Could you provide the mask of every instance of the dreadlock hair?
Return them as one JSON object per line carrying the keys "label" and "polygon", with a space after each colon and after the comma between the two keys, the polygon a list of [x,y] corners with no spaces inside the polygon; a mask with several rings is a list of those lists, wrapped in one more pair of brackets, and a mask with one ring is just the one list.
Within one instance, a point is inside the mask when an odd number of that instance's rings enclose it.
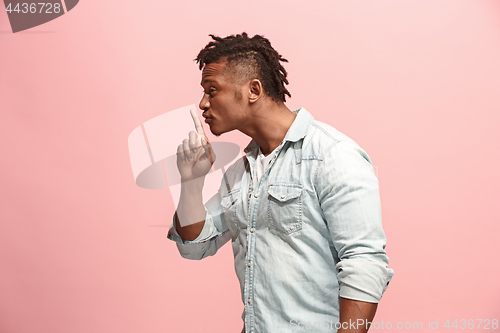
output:
{"label": "dreadlock hair", "polygon": [[204,47],[199,53],[195,60],[199,65],[200,70],[206,65],[214,62],[225,61],[228,66],[233,66],[238,72],[241,81],[246,80],[259,79],[263,86],[264,91],[276,102],[285,102],[285,95],[291,96],[290,92],[285,88],[285,84],[288,84],[286,69],[279,63],[289,61],[283,58],[271,45],[270,41],[266,38],[260,35],[249,38],[245,31],[240,35],[231,35],[224,38],[218,37],[212,34],[208,35],[214,39]]}

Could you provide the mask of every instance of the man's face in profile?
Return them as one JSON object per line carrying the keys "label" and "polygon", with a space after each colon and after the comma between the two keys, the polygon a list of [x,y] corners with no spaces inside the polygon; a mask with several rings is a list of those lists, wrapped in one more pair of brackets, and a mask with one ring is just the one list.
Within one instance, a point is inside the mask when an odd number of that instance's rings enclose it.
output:
{"label": "man's face in profile", "polygon": [[227,63],[223,61],[206,64],[202,72],[202,79],[201,84],[204,90],[203,96],[198,107],[203,111],[203,116],[211,131],[214,135],[218,136],[222,134],[239,128],[248,118],[248,114],[245,102],[244,84],[238,83],[237,72],[228,67]]}

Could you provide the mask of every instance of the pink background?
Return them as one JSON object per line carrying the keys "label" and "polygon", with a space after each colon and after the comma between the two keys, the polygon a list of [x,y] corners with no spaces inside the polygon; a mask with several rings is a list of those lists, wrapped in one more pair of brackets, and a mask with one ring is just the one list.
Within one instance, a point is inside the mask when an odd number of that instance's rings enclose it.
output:
{"label": "pink background", "polygon": [[[292,98],[286,104],[291,108],[305,107],[319,120],[325,121],[355,139],[369,154],[378,170],[388,254],[396,275],[382,301],[375,322],[423,322],[425,332],[429,321],[439,320],[440,332],[447,319],[500,319],[499,249],[500,123],[500,1],[447,0],[287,1],[193,1],[189,2],[153,1],[83,0],[69,14],[27,31],[12,35],[5,10],[0,6],[0,130],[1,176],[0,213],[0,333],[240,332],[242,305],[228,245],[215,256],[199,262],[181,259],[173,242],[165,238],[174,205],[167,190],[144,190],[134,185],[126,138],[136,126],[169,110],[200,101],[200,72],[192,60],[207,42],[209,33],[225,36],[234,33],[264,34],[287,59]],[[220,138],[243,145],[249,140],[236,132]]]}

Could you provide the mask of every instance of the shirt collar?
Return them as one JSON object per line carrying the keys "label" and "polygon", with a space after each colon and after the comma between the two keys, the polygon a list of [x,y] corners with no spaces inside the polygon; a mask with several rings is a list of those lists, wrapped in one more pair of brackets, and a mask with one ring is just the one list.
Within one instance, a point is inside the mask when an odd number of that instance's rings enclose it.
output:
{"label": "shirt collar", "polygon": [[303,138],[306,134],[313,120],[314,120],[312,116],[306,109],[302,107],[302,108],[292,111],[297,114],[297,116],[292,124],[288,130],[286,135],[284,139],[285,143],[287,141],[295,142]]}
{"label": "shirt collar", "polygon": [[[296,142],[303,138],[306,134],[311,124],[314,119],[310,113],[303,107],[293,111],[297,115],[291,126],[289,128],[284,138],[283,143],[287,141]],[[248,153],[258,151],[259,147],[257,143],[253,139],[247,146],[244,150],[245,153]]]}

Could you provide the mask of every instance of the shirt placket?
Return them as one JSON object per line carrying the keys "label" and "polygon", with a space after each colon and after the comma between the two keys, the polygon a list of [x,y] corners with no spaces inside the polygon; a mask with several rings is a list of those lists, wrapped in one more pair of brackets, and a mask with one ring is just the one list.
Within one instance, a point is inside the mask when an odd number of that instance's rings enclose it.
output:
{"label": "shirt placket", "polygon": [[248,202],[249,206],[249,217],[247,242],[248,246],[246,257],[246,262],[245,287],[244,289],[246,302],[245,307],[246,308],[245,325],[246,333],[255,333],[254,312],[254,307],[255,303],[254,294],[254,259],[256,235],[256,222],[259,203],[261,197],[262,185],[267,180],[270,169],[277,159],[283,146],[284,142],[282,142],[278,147],[275,154],[259,180],[255,189],[253,186],[253,181],[252,177],[255,177],[255,158],[253,158],[253,153],[251,156],[247,155],[247,159],[249,160],[250,173],[249,190],[249,198]]}

